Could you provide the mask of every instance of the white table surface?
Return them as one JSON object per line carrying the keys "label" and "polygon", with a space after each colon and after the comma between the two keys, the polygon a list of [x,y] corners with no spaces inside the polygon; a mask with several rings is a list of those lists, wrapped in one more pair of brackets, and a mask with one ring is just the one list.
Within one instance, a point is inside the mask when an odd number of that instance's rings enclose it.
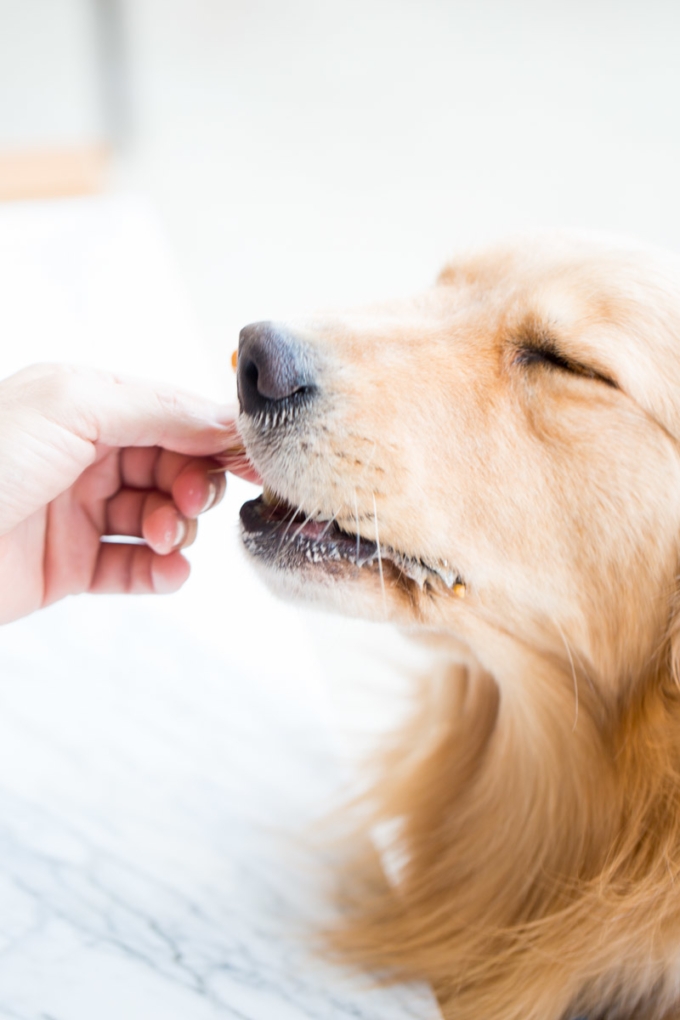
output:
{"label": "white table surface", "polygon": [[[0,630],[0,1017],[34,1020],[210,1020],[281,1020],[351,1018],[428,1020],[439,1015],[429,990],[417,986],[374,990],[366,979],[325,963],[313,954],[311,934],[330,910],[319,891],[318,856],[304,834],[336,799],[340,779],[318,660],[308,639],[307,619],[271,597],[243,563],[237,541],[237,508],[249,486],[233,480],[226,503],[202,522],[189,585],[173,598],[75,598]],[[182,285],[158,224],[143,202],[119,198],[0,208],[0,375],[36,360],[77,360],[164,378],[218,396]]]}

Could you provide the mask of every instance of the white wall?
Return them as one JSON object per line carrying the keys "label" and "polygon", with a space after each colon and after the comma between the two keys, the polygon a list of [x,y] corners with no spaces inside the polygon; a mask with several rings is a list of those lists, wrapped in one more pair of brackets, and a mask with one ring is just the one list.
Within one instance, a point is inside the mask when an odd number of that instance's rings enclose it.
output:
{"label": "white wall", "polygon": [[97,47],[92,4],[86,0],[0,0],[0,150],[24,147],[77,144],[99,140],[103,132],[100,87],[96,65]]}
{"label": "white wall", "polygon": [[128,0],[126,8],[131,33],[133,78],[137,97],[137,135],[117,180],[149,189],[160,205],[177,244],[214,349],[231,348],[239,326],[250,319],[286,314],[289,310],[364,300],[416,288],[429,280],[448,253],[472,242],[512,231],[557,225],[615,229],[675,247],[680,243],[680,60],[680,5],[674,0],[359,0]]}

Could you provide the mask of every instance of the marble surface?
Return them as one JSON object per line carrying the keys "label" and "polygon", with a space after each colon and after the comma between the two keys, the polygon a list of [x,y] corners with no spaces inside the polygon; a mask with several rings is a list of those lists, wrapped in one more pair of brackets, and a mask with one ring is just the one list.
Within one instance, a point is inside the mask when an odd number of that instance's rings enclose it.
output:
{"label": "marble surface", "polygon": [[[201,522],[199,540],[191,550],[192,579],[172,598],[79,597],[0,630],[0,1020],[303,1020],[407,1020],[433,1020],[440,1014],[427,987],[374,988],[369,979],[324,963],[313,951],[314,933],[329,915],[321,887],[317,846],[308,840],[311,824],[335,804],[344,778],[336,706],[326,680],[324,643],[338,639],[322,622],[272,598],[245,563],[238,546],[237,511],[253,488],[232,478],[226,502]],[[144,202],[119,198],[0,209],[0,279],[4,280],[0,325],[0,375],[39,359],[77,360],[164,378],[215,395],[215,375],[207,368],[193,314],[162,229]]]}
{"label": "marble surface", "polygon": [[436,1016],[428,991],[416,988],[372,989],[367,980],[323,963],[312,951],[314,927],[329,914],[319,886],[314,842],[307,843],[310,821],[322,814],[337,795],[338,776],[325,729],[306,680],[284,675],[284,683],[234,669],[229,656],[201,646],[143,601],[79,598],[0,631],[0,1017],[34,1020],[251,1018],[257,1020],[310,1018],[423,1019]]}

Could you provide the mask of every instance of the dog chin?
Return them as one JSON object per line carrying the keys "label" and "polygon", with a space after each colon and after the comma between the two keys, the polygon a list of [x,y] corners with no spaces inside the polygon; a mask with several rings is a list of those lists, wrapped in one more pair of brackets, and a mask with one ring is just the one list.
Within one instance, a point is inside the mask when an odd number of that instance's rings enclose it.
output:
{"label": "dog chin", "polygon": [[373,621],[410,622],[408,608],[403,602],[403,598],[388,585],[383,592],[379,575],[375,576],[364,568],[349,569],[327,573],[323,568],[312,565],[295,569],[267,564],[255,555],[249,553],[249,558],[258,574],[270,590],[279,597],[350,617]]}

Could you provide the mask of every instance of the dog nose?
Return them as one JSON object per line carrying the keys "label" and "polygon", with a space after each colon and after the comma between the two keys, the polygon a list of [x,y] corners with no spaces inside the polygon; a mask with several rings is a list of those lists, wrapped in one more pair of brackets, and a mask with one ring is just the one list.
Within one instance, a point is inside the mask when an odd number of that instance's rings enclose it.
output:
{"label": "dog nose", "polygon": [[300,401],[314,389],[314,376],[306,346],[291,333],[271,322],[259,322],[247,326],[240,332],[237,380],[238,394],[242,412],[253,415],[275,408],[277,402],[287,400]]}

